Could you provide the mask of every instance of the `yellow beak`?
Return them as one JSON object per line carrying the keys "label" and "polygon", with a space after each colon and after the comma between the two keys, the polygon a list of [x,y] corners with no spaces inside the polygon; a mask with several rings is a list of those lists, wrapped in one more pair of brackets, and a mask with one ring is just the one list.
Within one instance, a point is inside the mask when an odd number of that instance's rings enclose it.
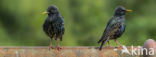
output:
{"label": "yellow beak", "polygon": [[46,14],[50,13],[46,11],[41,14]]}
{"label": "yellow beak", "polygon": [[126,12],[131,12],[133,10],[128,10],[130,9],[126,10]]}

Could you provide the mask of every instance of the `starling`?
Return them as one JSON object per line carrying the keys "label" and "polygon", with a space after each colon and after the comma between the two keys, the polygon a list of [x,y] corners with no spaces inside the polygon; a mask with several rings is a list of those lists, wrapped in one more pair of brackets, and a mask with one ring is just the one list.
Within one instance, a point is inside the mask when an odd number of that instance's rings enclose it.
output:
{"label": "starling", "polygon": [[65,30],[64,25],[64,20],[59,11],[57,7],[53,5],[51,6],[49,6],[46,12],[43,12],[49,15],[48,16],[45,21],[43,25],[43,29],[46,34],[50,37],[50,47],[49,45],[50,48],[48,49],[53,48],[51,49],[55,48],[52,46],[52,41],[53,39],[57,41],[57,46],[56,47],[58,50],[62,48],[60,47],[59,46],[59,41],[62,41],[62,37],[64,33]]}
{"label": "starling", "polygon": [[118,38],[122,35],[125,30],[126,25],[125,18],[125,14],[126,12],[130,12],[132,10],[127,10],[122,6],[118,6],[115,11],[114,16],[111,18],[107,24],[107,25],[101,38],[98,42],[99,43],[101,43],[101,45],[99,49],[102,50],[103,45],[104,45],[107,41],[109,46],[110,45],[109,42],[109,40],[115,40],[116,43],[120,46],[121,46],[119,42],[117,41],[117,37]]}

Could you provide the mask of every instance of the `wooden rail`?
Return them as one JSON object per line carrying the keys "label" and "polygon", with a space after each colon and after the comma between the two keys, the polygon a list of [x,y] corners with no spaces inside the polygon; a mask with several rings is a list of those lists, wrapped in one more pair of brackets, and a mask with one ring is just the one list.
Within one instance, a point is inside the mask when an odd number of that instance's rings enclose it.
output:
{"label": "wooden rail", "polygon": [[[122,46],[122,48],[117,48],[111,47],[113,48],[104,47],[101,51],[97,48],[99,47],[84,46],[68,47],[62,47],[64,48],[60,50],[54,49],[49,50],[48,46],[24,46],[8,47],[0,46],[0,57],[156,57],[156,41],[152,40],[153,39],[149,39],[145,41],[144,46],[140,47],[134,46],[136,47],[130,47]],[[137,51],[141,49],[146,49],[144,50],[142,51],[144,52]],[[153,48],[154,51],[153,51],[149,48]],[[135,49],[135,52],[132,52],[132,50],[134,51]],[[144,54],[148,53],[147,54],[147,55]],[[151,55],[152,54],[154,55]]]}
{"label": "wooden rail", "polygon": [[[79,47],[62,47],[64,48],[59,51],[55,49],[49,51],[49,48],[46,46],[34,46],[36,47],[24,46],[26,47],[22,46],[24,47],[0,47],[0,57],[140,57],[140,55],[131,55],[127,53],[122,53],[123,51],[122,49],[112,48],[102,48],[104,49],[100,51],[99,52],[98,47],[83,47],[85,46]],[[127,49],[130,50],[130,47]]]}

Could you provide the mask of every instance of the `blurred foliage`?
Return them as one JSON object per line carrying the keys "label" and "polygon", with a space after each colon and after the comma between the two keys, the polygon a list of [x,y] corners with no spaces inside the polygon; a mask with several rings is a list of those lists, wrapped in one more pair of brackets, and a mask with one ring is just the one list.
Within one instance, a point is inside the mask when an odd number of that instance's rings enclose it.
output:
{"label": "blurred foliage", "polygon": [[[45,46],[49,45],[49,40],[48,36],[46,36],[42,29],[42,25],[47,15],[42,15],[41,13],[46,10],[48,6],[52,5],[56,5],[59,9],[59,10],[64,17],[65,21],[65,30],[66,28],[65,34],[63,37],[63,41],[61,45],[66,46],[98,46],[97,42],[100,38],[103,32],[108,21],[112,16],[114,14],[114,10],[117,6],[121,5],[127,8],[127,9],[131,9],[134,11],[126,14],[126,30],[124,34],[118,39],[121,44],[128,45],[143,45],[144,41],[150,38],[155,39],[156,41],[156,21],[156,13],[156,9],[155,4],[156,6],[156,0],[91,0],[41,0],[0,0],[0,45],[3,46]],[[111,41],[111,45],[116,45],[115,42]]]}

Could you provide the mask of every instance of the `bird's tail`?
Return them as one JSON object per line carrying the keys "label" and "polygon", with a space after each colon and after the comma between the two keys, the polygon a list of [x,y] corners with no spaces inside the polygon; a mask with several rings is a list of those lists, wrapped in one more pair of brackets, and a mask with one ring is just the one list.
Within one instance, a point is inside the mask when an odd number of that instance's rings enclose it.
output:
{"label": "bird's tail", "polygon": [[105,39],[107,40],[102,41],[101,45],[100,46],[99,50],[102,50],[103,45],[108,41],[109,41],[109,38]]}
{"label": "bird's tail", "polygon": [[104,36],[105,38],[104,34],[98,42],[99,43],[103,41],[104,41]]}
{"label": "bird's tail", "polygon": [[103,40],[100,46],[99,50],[102,50],[102,48],[105,42]]}
{"label": "bird's tail", "polygon": [[104,39],[101,39],[97,42],[99,43]]}

